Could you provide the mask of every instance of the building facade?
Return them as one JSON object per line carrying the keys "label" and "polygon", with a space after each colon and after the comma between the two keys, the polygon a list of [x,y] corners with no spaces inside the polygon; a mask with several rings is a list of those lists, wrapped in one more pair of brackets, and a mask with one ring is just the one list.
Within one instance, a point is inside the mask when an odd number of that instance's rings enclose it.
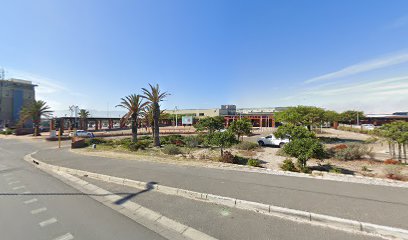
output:
{"label": "building facade", "polygon": [[21,108],[30,104],[35,100],[35,85],[30,81],[23,80],[19,79],[10,79],[8,80],[0,80],[0,127],[14,127],[19,120]]}

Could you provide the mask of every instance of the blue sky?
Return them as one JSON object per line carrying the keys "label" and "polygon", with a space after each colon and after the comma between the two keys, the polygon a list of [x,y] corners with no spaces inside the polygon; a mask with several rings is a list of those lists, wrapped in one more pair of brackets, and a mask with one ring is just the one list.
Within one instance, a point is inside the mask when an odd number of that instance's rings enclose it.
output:
{"label": "blue sky", "polygon": [[408,110],[408,1],[387,0],[289,1],[163,0],[129,0],[101,1],[83,0],[56,1],[41,0],[33,1],[3,0],[1,6],[0,66],[6,69],[6,77],[17,77],[31,80],[39,84],[36,98],[45,100],[56,110],[66,109],[74,103],[82,108],[105,110],[118,104],[121,97],[133,93],[140,93],[140,89],[150,83],[156,83],[172,94],[163,104],[163,108],[212,108],[224,104],[235,104],[239,107],[255,107],[301,105],[314,105],[337,110],[357,109],[372,113],[381,113]]}

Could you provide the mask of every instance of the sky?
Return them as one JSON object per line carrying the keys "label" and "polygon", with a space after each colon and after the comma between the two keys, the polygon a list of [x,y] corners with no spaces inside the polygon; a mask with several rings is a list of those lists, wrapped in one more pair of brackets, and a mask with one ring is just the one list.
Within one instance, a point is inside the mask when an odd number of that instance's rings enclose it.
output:
{"label": "sky", "polygon": [[408,111],[408,0],[342,0],[334,1],[214,0],[45,0],[1,0],[0,41],[0,67],[4,68],[7,78],[20,78],[30,80],[37,84],[36,98],[44,100],[55,110],[67,110],[69,105],[76,105],[82,108],[103,111],[119,111],[115,107],[125,95],[141,93],[141,88],[153,84],[159,84],[161,89],[172,94],[162,104],[163,109],[206,108],[216,108],[223,104],[234,104],[238,107],[265,107],[311,105],[341,111],[349,109],[362,110],[368,113],[391,113],[397,111]]}

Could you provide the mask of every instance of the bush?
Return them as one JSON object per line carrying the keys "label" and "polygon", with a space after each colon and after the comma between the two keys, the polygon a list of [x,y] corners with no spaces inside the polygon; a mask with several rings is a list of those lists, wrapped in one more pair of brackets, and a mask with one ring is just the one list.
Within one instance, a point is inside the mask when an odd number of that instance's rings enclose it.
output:
{"label": "bush", "polygon": [[125,144],[123,144],[124,147],[131,151],[145,150],[150,144],[150,141],[144,140],[140,140],[135,143],[131,142],[125,142]]}
{"label": "bush", "polygon": [[233,163],[235,162],[235,158],[233,154],[232,156],[232,153],[228,151],[226,151],[222,154],[224,155],[220,157],[219,160],[220,162],[229,163]]}
{"label": "bush", "polygon": [[197,136],[188,136],[184,138],[184,142],[186,147],[191,148],[195,148],[197,147],[203,142],[201,137]]}
{"label": "bush", "polygon": [[341,160],[356,160],[361,159],[365,156],[369,156],[372,157],[372,148],[370,148],[363,144],[350,144],[346,146],[348,147],[338,150],[334,150],[334,157]]}
{"label": "bush", "polygon": [[142,136],[138,139],[143,140],[153,140],[151,136],[145,135],[143,136]]}
{"label": "bush", "polygon": [[293,162],[290,158],[288,158],[284,160],[281,166],[281,169],[285,171],[297,172],[297,170],[294,163]]}
{"label": "bush", "polygon": [[396,160],[392,159],[388,159],[384,161],[385,164],[390,165],[398,165],[400,162]]}
{"label": "bush", "polygon": [[7,129],[4,131],[0,131],[0,134],[6,135],[10,135],[13,134],[13,130],[11,129]]}
{"label": "bush", "polygon": [[181,145],[184,145],[184,137],[182,135],[176,134],[175,135],[171,135],[163,136],[160,138],[162,144],[166,145],[167,144],[171,144],[176,145],[177,143]]}
{"label": "bush", "polygon": [[334,173],[341,174],[342,172],[343,171],[339,168],[334,166],[335,167],[332,167],[329,171],[330,173]]}
{"label": "bush", "polygon": [[371,137],[369,138],[365,140],[364,139],[364,143],[368,144],[375,143],[379,140],[377,139],[379,138]]}
{"label": "bush", "polygon": [[283,149],[285,153],[292,157],[297,158],[297,162],[299,170],[303,171],[307,171],[306,162],[311,158],[323,159],[326,155],[324,148],[320,141],[315,138],[301,138],[299,139],[294,139],[285,145]]}
{"label": "bush", "polygon": [[88,140],[90,144],[105,144],[109,142],[110,141],[112,140],[108,140],[101,138],[90,138],[89,140],[87,139]]}
{"label": "bush", "polygon": [[245,141],[239,143],[234,146],[236,149],[245,150],[251,150],[255,149],[259,147],[260,146],[256,143]]}
{"label": "bush", "polygon": [[260,161],[256,159],[249,159],[247,163],[247,165],[255,167],[260,167]]}
{"label": "bush", "polygon": [[169,144],[170,145],[165,145],[163,149],[162,150],[163,153],[169,155],[173,155],[182,154],[182,152],[180,148],[175,145]]}
{"label": "bush", "polygon": [[371,170],[366,166],[362,166],[361,171],[368,172]]}
{"label": "bush", "polygon": [[384,168],[385,176],[390,179],[397,180],[403,180],[404,177],[403,176],[401,173],[402,168],[399,166],[391,165]]}

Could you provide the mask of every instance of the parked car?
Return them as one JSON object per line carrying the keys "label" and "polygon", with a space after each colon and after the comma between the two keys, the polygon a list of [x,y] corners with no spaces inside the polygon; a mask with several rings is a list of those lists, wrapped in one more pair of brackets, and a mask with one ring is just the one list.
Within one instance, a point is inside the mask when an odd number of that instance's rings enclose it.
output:
{"label": "parked car", "polygon": [[70,132],[69,135],[71,137],[75,136],[79,137],[92,137],[90,138],[94,137],[94,134],[91,132],[86,131],[82,130],[77,130],[75,135],[73,134],[76,132]]}
{"label": "parked car", "polygon": [[362,125],[362,129],[367,130],[374,130],[375,128],[376,127],[372,124],[362,124],[361,127]]}
{"label": "parked car", "polygon": [[279,146],[281,149],[284,145],[284,144],[288,143],[290,140],[286,138],[285,139],[277,138],[272,134],[265,137],[262,137],[258,139],[258,144],[261,146],[267,146],[265,145],[274,146]]}

